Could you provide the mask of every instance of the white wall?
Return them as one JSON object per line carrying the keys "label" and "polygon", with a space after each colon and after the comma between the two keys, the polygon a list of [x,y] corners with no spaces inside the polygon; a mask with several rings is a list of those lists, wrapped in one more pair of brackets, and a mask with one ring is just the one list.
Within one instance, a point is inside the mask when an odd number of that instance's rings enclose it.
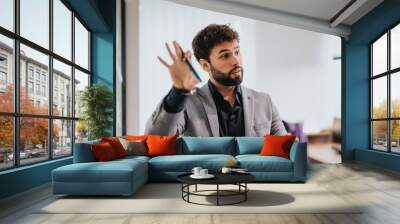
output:
{"label": "white wall", "polygon": [[[137,77],[127,81],[127,88],[139,88],[129,91],[139,96],[137,104],[129,100],[131,95],[127,95],[127,134],[134,134],[143,133],[145,124],[155,107],[171,88],[171,82],[167,69],[160,64],[156,57],[159,55],[165,59],[169,59],[163,43],[177,40],[184,49],[191,49],[191,42],[196,33],[210,23],[230,23],[240,34],[245,73],[243,85],[269,93],[284,119],[288,121],[304,121],[306,132],[316,132],[331,125],[335,116],[340,117],[340,60],[332,61],[333,56],[340,56],[340,38],[281,26],[235,16],[218,13],[176,4],[160,0],[140,0],[138,20],[127,19],[126,24],[127,34],[126,41],[133,40],[139,35],[139,58],[138,67],[128,69],[130,63],[135,63],[134,57],[129,57],[131,51],[136,49],[127,47],[127,77]],[[205,82],[208,78],[208,74],[202,71],[195,61],[195,67]],[[127,18],[131,18],[130,13],[136,13],[127,7]],[[133,27],[139,20],[139,31],[135,31]],[[130,115],[136,119],[129,119]],[[135,79],[138,83],[132,83]],[[125,0],[131,2],[136,0]]]}

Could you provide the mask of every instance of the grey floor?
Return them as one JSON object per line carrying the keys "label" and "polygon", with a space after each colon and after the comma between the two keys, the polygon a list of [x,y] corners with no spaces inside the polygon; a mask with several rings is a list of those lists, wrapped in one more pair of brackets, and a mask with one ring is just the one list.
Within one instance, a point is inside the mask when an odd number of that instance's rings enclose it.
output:
{"label": "grey floor", "polygon": [[51,193],[50,185],[46,185],[4,200],[0,202],[0,223],[23,223],[36,224],[40,223],[44,224],[57,223],[82,223],[87,224],[91,223],[124,224],[132,223],[144,224],[169,223],[173,224],[184,223],[199,223],[203,224],[210,223],[214,224],[225,223],[233,224],[242,223],[250,224],[257,223],[360,223],[377,223],[381,224],[400,223],[400,173],[395,173],[361,164],[357,163],[348,163],[344,164],[313,164],[309,166],[308,183],[315,183],[323,186],[330,191],[347,200],[353,200],[362,201],[369,206],[364,207],[361,213],[351,214],[237,214],[117,214],[39,214],[33,213],[36,209],[56,199]]}

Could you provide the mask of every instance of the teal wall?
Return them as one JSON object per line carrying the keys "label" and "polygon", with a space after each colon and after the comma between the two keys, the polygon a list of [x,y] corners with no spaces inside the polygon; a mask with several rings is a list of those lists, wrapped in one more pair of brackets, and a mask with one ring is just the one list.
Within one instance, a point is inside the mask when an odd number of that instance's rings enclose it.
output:
{"label": "teal wall", "polygon": [[0,199],[22,192],[41,185],[48,183],[51,179],[51,171],[56,168],[62,166],[67,165],[72,163],[72,157],[57,160],[49,161],[43,163],[26,166],[10,170],[0,172],[0,184],[1,188],[0,193]]}
{"label": "teal wall", "polygon": [[369,108],[370,103],[369,88],[369,44],[381,34],[394,24],[400,22],[400,0],[386,0],[372,11],[361,19],[351,27],[351,34],[348,40],[342,39],[342,51],[343,55],[342,60],[342,87],[343,85],[342,94],[342,113],[343,121],[342,125],[343,139],[343,160],[355,160],[389,169],[396,170],[400,170],[400,157],[396,155],[369,150],[370,135]]}
{"label": "teal wall", "polygon": [[110,88],[113,92],[114,98],[114,108],[113,125],[109,129],[109,134],[115,136],[115,100],[116,102],[115,93],[115,34],[116,30],[115,21],[116,14],[115,16],[116,6],[115,1],[104,0],[100,0],[98,3],[98,8],[104,18],[104,21],[107,23],[109,28],[107,32],[97,31],[93,31],[91,39],[92,49],[91,53],[92,57],[91,72],[92,70],[92,83],[99,83],[104,84]]}
{"label": "teal wall", "polygon": [[[93,74],[92,79],[92,83],[104,83],[114,91],[115,63],[115,49],[115,0],[66,0],[79,15],[92,32],[91,43],[92,43],[91,60],[91,70]],[[55,160],[4,171],[0,171],[0,199],[22,192],[47,183],[51,181],[51,171],[56,168],[62,166],[72,163],[72,157]],[[114,128],[110,126],[110,133],[115,132]]]}

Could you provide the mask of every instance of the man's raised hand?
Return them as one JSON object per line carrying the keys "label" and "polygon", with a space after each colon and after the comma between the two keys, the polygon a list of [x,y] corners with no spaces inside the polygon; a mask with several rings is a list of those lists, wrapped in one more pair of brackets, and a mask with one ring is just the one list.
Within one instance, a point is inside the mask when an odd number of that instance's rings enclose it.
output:
{"label": "man's raised hand", "polygon": [[186,63],[184,59],[187,58],[190,60],[192,55],[190,51],[184,52],[180,49],[182,49],[176,41],[173,41],[173,47],[174,45],[175,54],[166,42],[165,44],[168,52],[172,60],[172,64],[168,64],[165,60],[158,56],[159,61],[168,68],[174,87],[180,89],[184,89],[189,91],[195,88],[198,81],[193,74],[189,67]]}

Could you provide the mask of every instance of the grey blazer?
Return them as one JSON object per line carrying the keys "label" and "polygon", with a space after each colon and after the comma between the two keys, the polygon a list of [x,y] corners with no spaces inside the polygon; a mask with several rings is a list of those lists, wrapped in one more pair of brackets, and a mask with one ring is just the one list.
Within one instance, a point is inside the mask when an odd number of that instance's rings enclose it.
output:
{"label": "grey blazer", "polygon": [[[206,84],[197,90],[194,94],[187,97],[185,103],[184,108],[181,112],[175,113],[169,113],[164,109],[163,100],[157,106],[151,117],[147,120],[145,134],[169,135],[190,136],[211,136],[215,137],[220,136],[218,117],[216,107],[208,85]],[[263,136],[267,134],[278,135],[286,135],[287,133],[277,110],[273,104],[269,95],[265,93],[260,92],[241,86],[240,85],[242,96],[244,115],[245,136]]]}

